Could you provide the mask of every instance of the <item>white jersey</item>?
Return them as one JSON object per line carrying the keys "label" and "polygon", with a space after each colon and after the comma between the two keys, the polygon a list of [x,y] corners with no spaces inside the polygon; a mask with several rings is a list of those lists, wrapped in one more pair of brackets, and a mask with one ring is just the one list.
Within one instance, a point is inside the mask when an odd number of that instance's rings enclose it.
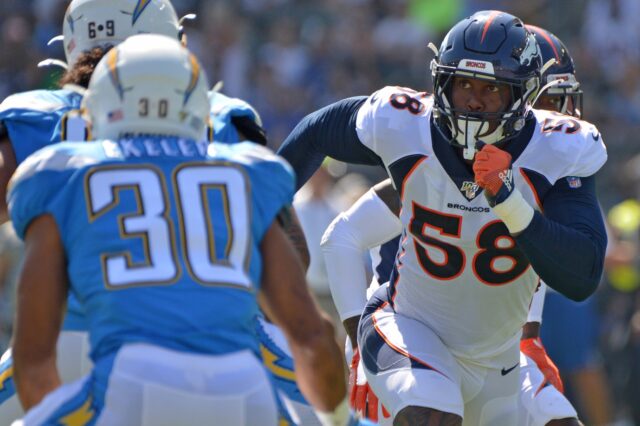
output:
{"label": "white jersey", "polygon": [[[433,105],[431,96],[400,87],[386,87],[375,93],[360,108],[357,118],[357,130],[360,141],[381,158],[401,196],[402,206],[400,217],[404,228],[396,263],[397,273],[391,283],[393,305],[396,312],[422,322],[433,329],[455,356],[475,360],[496,356],[514,345],[527,318],[528,309],[539,278],[511,237],[506,227],[493,212],[474,180],[473,174],[449,144],[432,132],[431,117]],[[522,151],[513,164],[514,183],[529,205],[539,210],[544,193],[559,179],[566,178],[571,188],[581,186],[580,178],[594,174],[606,162],[606,150],[597,130],[592,124],[551,112],[534,110],[536,124],[528,144],[522,142]]]}

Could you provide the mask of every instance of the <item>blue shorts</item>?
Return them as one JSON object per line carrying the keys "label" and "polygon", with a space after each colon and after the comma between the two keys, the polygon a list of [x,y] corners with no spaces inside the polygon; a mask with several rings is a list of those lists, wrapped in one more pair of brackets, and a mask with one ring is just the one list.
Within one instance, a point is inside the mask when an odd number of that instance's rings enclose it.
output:
{"label": "blue shorts", "polygon": [[554,291],[548,291],[545,300],[541,333],[541,337],[548,354],[563,374],[571,373],[594,364],[597,358],[598,330],[599,319],[596,308],[596,299],[592,297],[582,302],[575,302]]}

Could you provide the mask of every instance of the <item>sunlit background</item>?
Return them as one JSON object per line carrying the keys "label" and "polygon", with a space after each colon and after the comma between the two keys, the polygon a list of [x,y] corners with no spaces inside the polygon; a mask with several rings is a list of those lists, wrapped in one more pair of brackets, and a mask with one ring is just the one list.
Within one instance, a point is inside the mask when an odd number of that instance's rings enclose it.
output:
{"label": "sunlit background", "polygon": [[[449,28],[461,18],[481,9],[499,9],[515,14],[528,23],[545,28],[560,37],[571,51],[584,92],[584,117],[598,126],[609,149],[609,160],[598,176],[599,195],[604,215],[608,218],[610,238],[606,275],[598,293],[585,304],[569,304],[556,294],[549,295],[543,323],[543,337],[549,353],[562,371],[568,394],[587,425],[640,425],[640,264],[637,256],[640,221],[640,140],[640,0],[320,0],[177,0],[173,2],[180,15],[195,12],[198,19],[185,24],[189,47],[198,55],[207,70],[211,82],[224,81],[223,93],[250,101],[261,114],[272,147],[276,149],[299,120],[309,112],[342,98],[369,94],[385,85],[400,85],[428,91],[432,85],[427,66],[432,57],[426,45],[431,41],[438,45]],[[61,24],[67,0],[1,0],[0,5],[0,99],[16,92],[39,88],[55,88],[61,70],[54,68],[37,69],[36,63],[47,57],[64,58],[61,43],[46,46],[49,39],[61,33]],[[381,170],[328,162],[299,196],[297,202],[313,255],[324,228],[338,211],[345,208],[372,184],[385,177]],[[9,345],[15,273],[21,252],[8,226],[0,230],[0,349]],[[322,260],[314,257],[308,278],[322,305],[331,311],[331,303]]]}

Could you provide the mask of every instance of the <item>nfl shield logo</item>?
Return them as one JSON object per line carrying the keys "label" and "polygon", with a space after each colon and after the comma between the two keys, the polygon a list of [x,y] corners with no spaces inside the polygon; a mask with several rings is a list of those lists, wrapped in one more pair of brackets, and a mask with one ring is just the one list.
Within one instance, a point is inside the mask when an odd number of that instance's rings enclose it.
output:
{"label": "nfl shield logo", "polygon": [[567,181],[570,188],[575,189],[580,188],[581,186],[581,179],[578,177],[566,177]]}

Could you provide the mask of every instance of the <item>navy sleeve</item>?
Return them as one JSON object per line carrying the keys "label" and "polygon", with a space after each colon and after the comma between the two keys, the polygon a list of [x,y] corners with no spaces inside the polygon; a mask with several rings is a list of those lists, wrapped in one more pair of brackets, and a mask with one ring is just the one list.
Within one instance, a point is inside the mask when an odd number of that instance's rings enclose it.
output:
{"label": "navy sleeve", "polygon": [[602,275],[607,239],[604,223],[595,192],[595,177],[581,178],[582,187],[578,188],[570,188],[566,178],[560,179],[548,192],[543,202],[544,215],[536,212],[530,225],[519,235],[515,237],[519,247],[523,250],[534,269],[545,283],[570,299],[580,301],[590,296],[596,289]]}
{"label": "navy sleeve", "polygon": [[366,101],[367,97],[352,97],[334,103],[308,115],[298,124],[284,142],[277,152],[289,162],[296,173],[297,179],[296,189],[300,188],[315,172],[320,166],[326,156],[351,164],[382,165],[382,161],[376,154],[361,143],[356,132],[356,119],[359,108]]}

